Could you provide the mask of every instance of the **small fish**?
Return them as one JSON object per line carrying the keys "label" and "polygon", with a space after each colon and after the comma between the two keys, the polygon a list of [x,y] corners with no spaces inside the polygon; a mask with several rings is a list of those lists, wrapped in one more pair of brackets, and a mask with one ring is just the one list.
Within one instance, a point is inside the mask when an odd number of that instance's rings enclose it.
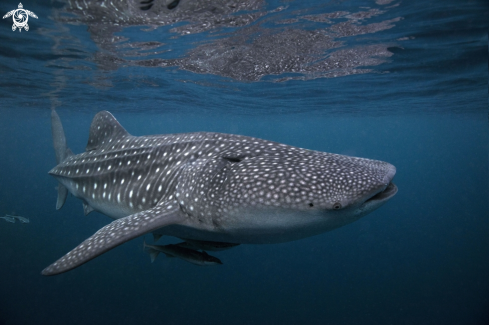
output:
{"label": "small fish", "polygon": [[13,218],[18,220],[22,223],[30,223],[30,222],[29,218],[24,217],[16,215],[6,215],[6,217],[8,217]]}
{"label": "small fish", "polygon": [[12,217],[8,215],[7,215],[3,217],[0,217],[0,218],[5,220],[6,221],[11,223],[15,223],[15,218]]}
{"label": "small fish", "polygon": [[191,249],[172,244],[166,245],[149,245],[144,242],[144,248],[148,250],[153,263],[160,252],[164,253],[168,257],[177,257],[186,261],[193,264],[204,266],[211,265],[222,264],[222,262],[217,258],[208,254],[205,252],[201,252]]}
{"label": "small fish", "polygon": [[176,244],[177,246],[191,249],[195,250],[212,251],[220,251],[225,250],[239,245],[241,244],[231,243],[220,242],[206,241],[199,241],[195,240],[185,239],[185,241],[180,243]]}

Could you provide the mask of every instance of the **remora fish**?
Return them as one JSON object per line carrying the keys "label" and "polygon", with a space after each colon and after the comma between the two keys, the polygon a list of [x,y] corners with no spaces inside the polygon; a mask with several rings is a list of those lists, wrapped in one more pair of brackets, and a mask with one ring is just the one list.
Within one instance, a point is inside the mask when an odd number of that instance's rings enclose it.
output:
{"label": "remora fish", "polygon": [[144,248],[148,250],[152,263],[156,259],[157,255],[161,252],[170,257],[177,257],[186,261],[193,264],[204,266],[210,265],[223,264],[219,259],[204,252],[200,252],[193,249],[191,249],[172,244],[166,245],[149,245],[144,242]]}
{"label": "remora fish", "polygon": [[187,239],[185,240],[187,241],[176,244],[174,245],[176,245],[187,248],[196,250],[213,251],[220,251],[228,249],[239,245],[240,244],[230,243],[221,242],[203,241],[198,241]]}
{"label": "remora fish", "polygon": [[0,218],[5,220],[6,221],[11,223],[15,223],[15,218],[10,217],[12,216],[7,215],[3,217],[0,217]]}
{"label": "remora fish", "polygon": [[29,218],[21,217],[23,216],[13,215],[6,215],[6,217],[10,217],[18,220],[22,223],[28,223],[30,222]]}
{"label": "remora fish", "polygon": [[269,141],[245,136],[205,132],[132,137],[108,111],[99,112],[93,119],[85,152],[74,156],[67,147],[60,119],[53,109],[52,114],[53,139],[58,165],[49,172],[59,183],[57,208],[62,207],[68,191],[83,201],[86,214],[96,210],[116,220],[102,228],[78,246],[42,271],[42,275],[55,275],[72,269],[135,237],[151,232],[156,235],[168,235],[190,240],[245,244],[274,243],[295,240],[319,234],[350,223],[378,208],[396,194],[398,188],[391,182],[396,172],[395,166],[385,162],[309,150]]}

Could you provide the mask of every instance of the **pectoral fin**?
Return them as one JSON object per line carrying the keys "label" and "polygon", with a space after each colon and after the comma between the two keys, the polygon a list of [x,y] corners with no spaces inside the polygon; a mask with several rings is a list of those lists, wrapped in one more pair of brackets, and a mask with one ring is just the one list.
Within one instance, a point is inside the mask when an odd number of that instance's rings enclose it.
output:
{"label": "pectoral fin", "polygon": [[73,269],[83,264],[117,246],[132,239],[168,225],[174,224],[183,220],[184,216],[181,211],[176,201],[160,204],[153,208],[116,220],[102,228],[71,251],[42,271],[42,275],[56,275]]}

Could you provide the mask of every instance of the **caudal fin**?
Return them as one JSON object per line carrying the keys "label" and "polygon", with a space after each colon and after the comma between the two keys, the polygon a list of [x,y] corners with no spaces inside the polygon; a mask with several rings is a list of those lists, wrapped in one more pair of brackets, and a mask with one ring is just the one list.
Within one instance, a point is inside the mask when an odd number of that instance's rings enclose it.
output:
{"label": "caudal fin", "polygon": [[154,249],[150,248],[148,251],[151,259],[151,263],[153,263],[158,255],[159,253],[160,252]]}
{"label": "caudal fin", "polygon": [[67,147],[65,135],[63,127],[59,116],[53,108],[51,111],[51,121],[52,133],[53,143],[55,151],[56,156],[56,160],[58,164],[65,160],[67,152]]}
{"label": "caudal fin", "polygon": [[149,254],[151,259],[151,263],[153,263],[160,252],[155,249],[151,247],[153,246],[145,244],[147,243],[145,241],[144,239],[143,246],[145,251],[146,249]]}
{"label": "caudal fin", "polygon": [[60,183],[58,183],[58,188],[57,186],[58,193],[56,205],[56,210],[59,210],[64,204],[66,200],[68,193],[68,191],[66,187]]}
{"label": "caudal fin", "polygon": [[[56,160],[58,164],[62,162],[67,158],[73,154],[67,146],[66,141],[64,130],[59,116],[53,108],[51,111],[51,122],[53,143],[56,157]],[[57,199],[56,208],[58,210],[63,206],[66,200],[68,193],[68,191],[66,187],[60,183],[58,185],[58,195]]]}

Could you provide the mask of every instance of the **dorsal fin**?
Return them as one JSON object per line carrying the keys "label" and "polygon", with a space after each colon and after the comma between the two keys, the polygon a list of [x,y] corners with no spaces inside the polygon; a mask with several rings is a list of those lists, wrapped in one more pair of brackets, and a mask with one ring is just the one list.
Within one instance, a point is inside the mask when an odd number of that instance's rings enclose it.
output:
{"label": "dorsal fin", "polygon": [[88,143],[86,147],[86,151],[94,150],[109,144],[116,140],[130,136],[130,134],[124,129],[110,112],[106,111],[101,111],[95,115],[90,127],[90,131],[89,136]]}

